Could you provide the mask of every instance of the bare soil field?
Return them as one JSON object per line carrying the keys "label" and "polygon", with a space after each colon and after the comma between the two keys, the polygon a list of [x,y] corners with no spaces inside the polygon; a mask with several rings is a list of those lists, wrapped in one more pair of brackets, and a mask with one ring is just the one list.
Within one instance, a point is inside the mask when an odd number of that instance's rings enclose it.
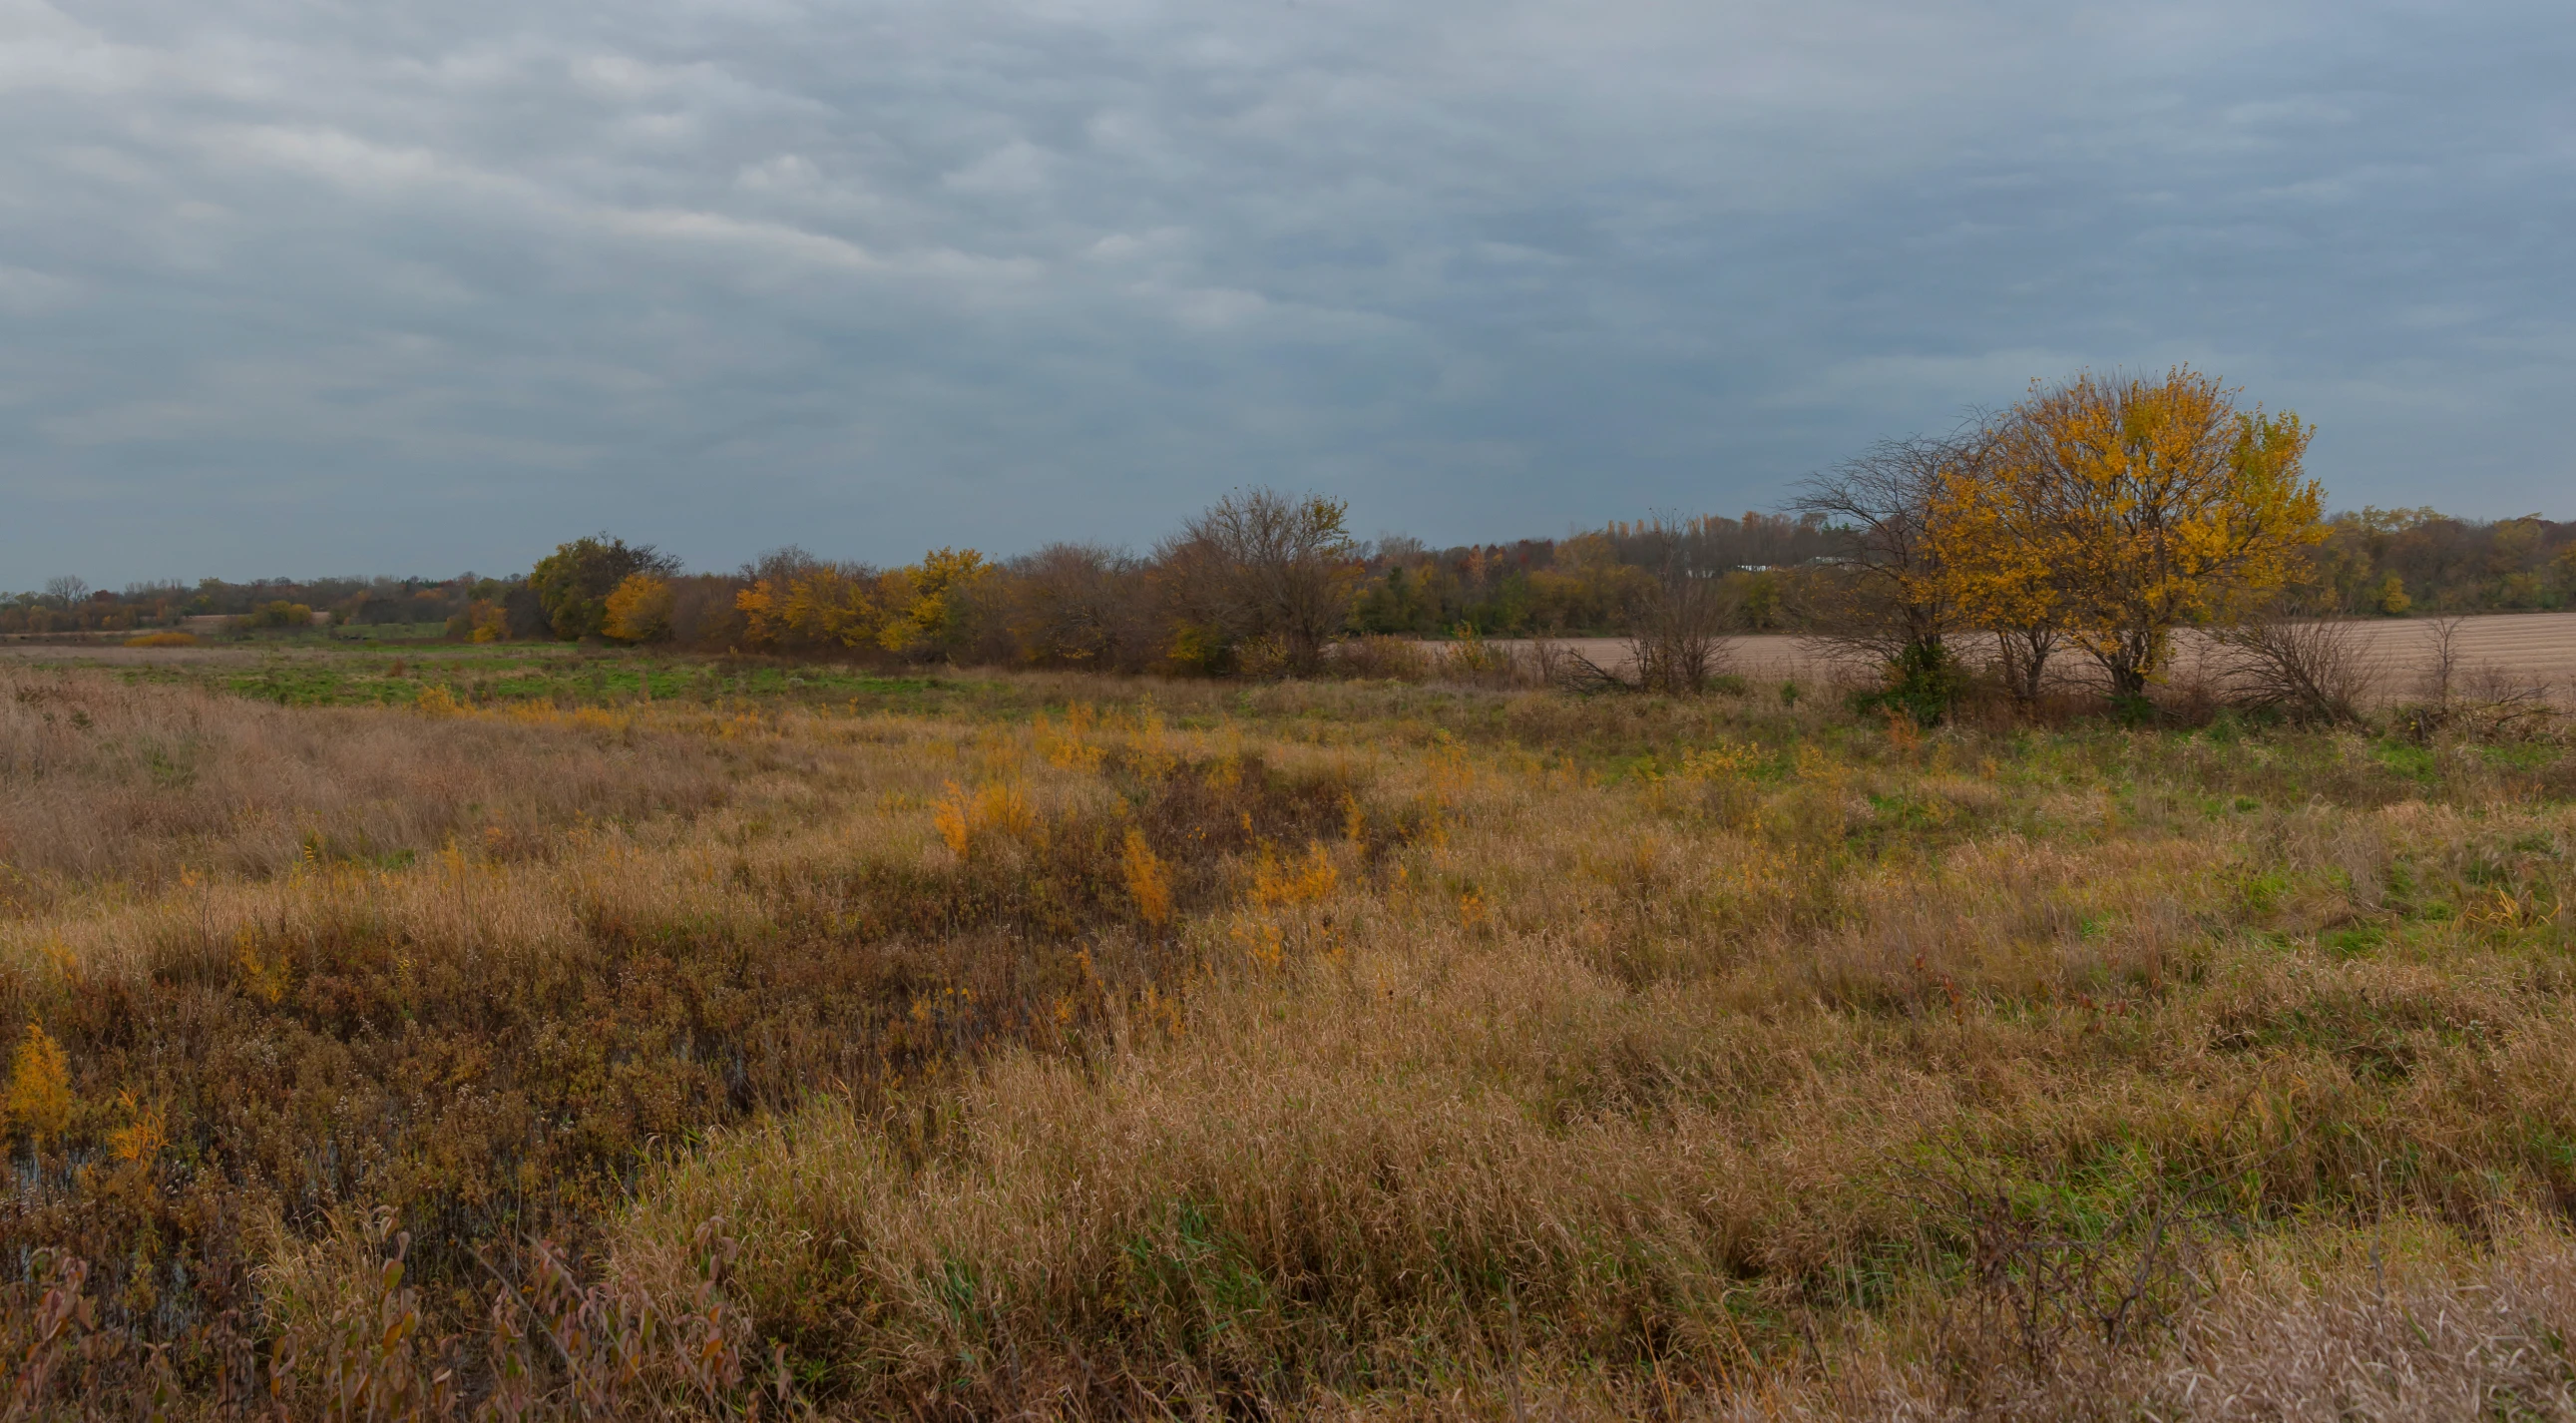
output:
{"label": "bare soil field", "polygon": [[[2576,612],[2474,616],[2458,620],[2455,648],[2463,674],[2490,665],[2520,681],[2546,683],[2561,700],[2576,692]],[[1822,683],[1866,676],[1864,670],[1836,662],[1824,649],[1806,639],[1789,635],[1754,635],[1728,639],[1728,670],[1758,682],[1792,679]],[[2417,695],[2434,659],[2436,621],[2428,618],[2357,622],[2356,629],[2380,667],[2377,696],[2393,702]],[[1622,670],[1629,664],[1629,649],[1625,638],[1562,639],[1558,645],[1609,670]],[[2177,675],[2214,674],[2211,645],[2204,639],[2186,635],[2177,657]],[[2062,665],[2069,686],[2084,685],[2092,670],[2079,654],[2066,657]],[[1526,640],[1501,645],[1527,647]],[[1970,656],[1979,649],[1971,639]]]}
{"label": "bare soil field", "polygon": [[[2493,666],[2520,682],[2546,684],[2560,700],[2576,699],[2576,613],[2478,615],[2457,620],[2454,646],[2462,676]],[[0,665],[65,662],[114,667],[254,667],[284,659],[308,662],[340,655],[336,649],[288,644],[214,645],[185,648],[133,648],[110,642],[0,641]],[[1835,661],[1828,650],[1798,635],[1745,635],[1727,640],[1727,670],[1761,684],[1793,679],[1812,684],[1867,680],[1867,668]],[[2417,696],[2433,660],[2435,619],[2394,619],[2355,623],[2356,631],[2380,665],[2376,697],[2385,703]],[[1621,638],[1558,639],[1556,645],[1613,671],[1629,665],[1628,642]],[[2217,675],[2208,641],[2185,634],[2175,673],[2184,678]],[[2080,654],[2067,654],[2059,671],[2069,689],[2089,685],[2092,669]],[[1530,647],[1530,640],[1495,640],[1495,646],[1516,649]],[[1967,641],[1968,656],[1980,655],[1979,639]]]}

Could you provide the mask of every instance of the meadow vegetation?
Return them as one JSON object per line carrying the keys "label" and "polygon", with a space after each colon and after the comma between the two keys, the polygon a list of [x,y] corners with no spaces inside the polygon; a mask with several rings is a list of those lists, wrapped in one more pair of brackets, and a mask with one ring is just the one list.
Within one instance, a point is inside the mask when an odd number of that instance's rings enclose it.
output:
{"label": "meadow vegetation", "polygon": [[1,1032],[9,1056],[6,1350],[30,1413],[268,1410],[303,1416],[1322,1414],[1338,1416],[2401,1416],[2568,1413],[2576,1264],[2563,1222],[2576,1196],[2576,985],[2565,904],[2576,879],[2576,759],[2551,727],[2379,729],[2194,717],[2142,727],[1983,702],[1939,727],[1739,683],[1699,699],[1432,683],[1141,681],[1042,673],[878,679],[845,669],[566,655],[526,667],[519,697],[485,649],[325,667],[329,696],[244,695],[227,663],[0,673]]}

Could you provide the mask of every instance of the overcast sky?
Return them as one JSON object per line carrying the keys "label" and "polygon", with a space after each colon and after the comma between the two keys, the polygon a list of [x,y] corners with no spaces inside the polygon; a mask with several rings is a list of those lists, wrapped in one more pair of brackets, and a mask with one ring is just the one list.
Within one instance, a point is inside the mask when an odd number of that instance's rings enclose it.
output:
{"label": "overcast sky", "polygon": [[2076,368],[2199,363],[2322,428],[2310,460],[2335,501],[2576,517],[2576,17],[2567,0],[2443,4],[1632,0],[864,0],[0,1],[0,588],[74,572],[105,586],[138,578],[521,569],[552,543],[601,526],[719,568],[780,544],[888,562],[946,542],[1011,553],[1063,536],[1145,544],[1228,487],[1260,482],[1348,497],[1359,533],[1406,530],[1437,543],[1549,533],[1656,510],[1740,512],[1880,436],[1932,428]]}

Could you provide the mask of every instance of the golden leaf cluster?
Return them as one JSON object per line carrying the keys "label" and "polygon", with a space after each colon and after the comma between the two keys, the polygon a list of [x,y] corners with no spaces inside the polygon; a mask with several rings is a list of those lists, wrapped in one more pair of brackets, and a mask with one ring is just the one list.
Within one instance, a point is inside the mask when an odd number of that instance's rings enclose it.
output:
{"label": "golden leaf cluster", "polygon": [[761,578],[736,595],[736,605],[745,617],[747,639],[757,647],[815,646],[866,647],[923,656],[947,647],[960,625],[964,601],[993,574],[994,566],[977,550],[942,548],[928,551],[919,563],[881,573],[829,565],[815,565],[781,578]]}
{"label": "golden leaf cluster", "polygon": [[14,1056],[5,1099],[0,1099],[9,1129],[22,1130],[39,1142],[60,1137],[69,1126],[73,1105],[67,1054],[39,1023],[30,1022]]}
{"label": "golden leaf cluster", "polygon": [[2161,664],[2173,628],[2234,621],[2298,575],[2306,550],[2323,538],[2321,487],[2302,470],[2313,431],[2293,414],[2243,408],[2216,378],[2178,367],[2160,379],[2086,374],[2056,387],[2040,387],[1971,442],[1935,486],[1927,525],[1937,553],[1925,575],[1970,623],[1995,630],[2054,629],[2104,664],[2118,692],[2135,693]]}

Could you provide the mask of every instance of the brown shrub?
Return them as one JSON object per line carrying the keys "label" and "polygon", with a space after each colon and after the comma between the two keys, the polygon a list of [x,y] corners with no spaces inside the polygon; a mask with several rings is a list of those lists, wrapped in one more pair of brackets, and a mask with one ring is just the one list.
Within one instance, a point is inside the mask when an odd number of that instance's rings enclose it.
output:
{"label": "brown shrub", "polygon": [[2221,675],[2228,697],[2235,705],[2260,710],[2275,710],[2294,718],[2331,724],[2359,724],[2383,673],[2355,621],[2320,617],[2264,618],[2219,632],[2216,641],[2227,656]]}
{"label": "brown shrub", "polygon": [[1418,640],[1373,634],[1334,645],[1327,666],[1335,674],[1354,678],[1418,683],[1432,675],[1438,663],[1438,655],[1429,651]]}

